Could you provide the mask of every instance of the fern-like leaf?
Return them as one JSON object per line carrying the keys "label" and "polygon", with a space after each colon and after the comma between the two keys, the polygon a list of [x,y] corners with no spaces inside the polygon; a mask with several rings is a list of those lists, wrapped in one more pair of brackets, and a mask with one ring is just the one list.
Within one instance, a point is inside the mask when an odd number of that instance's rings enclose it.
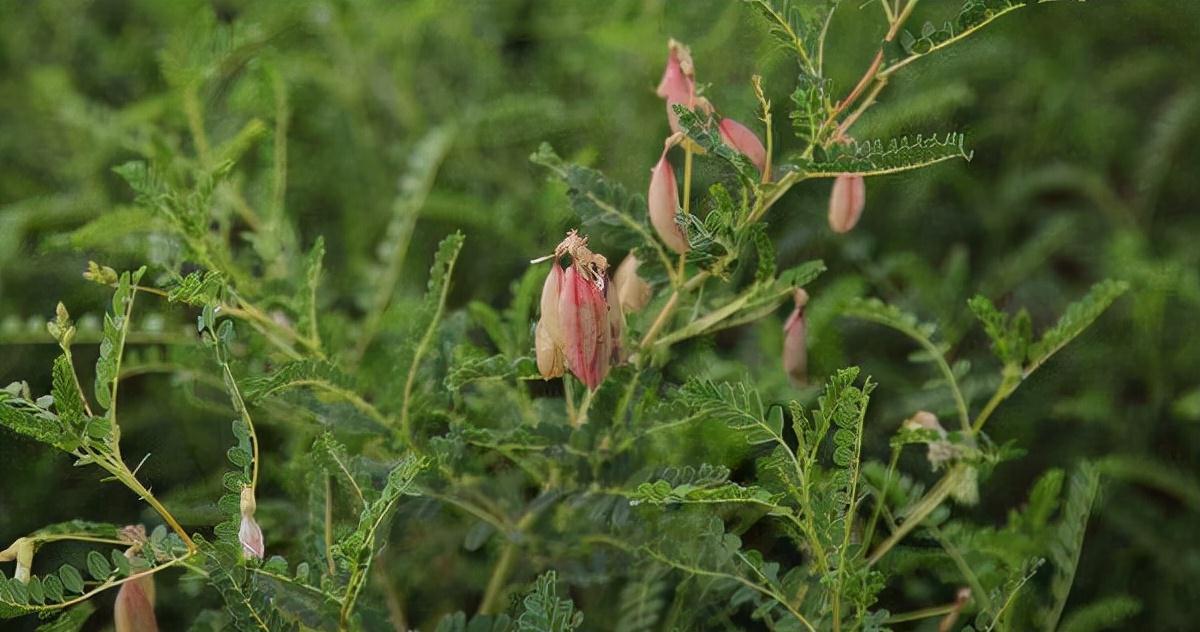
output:
{"label": "fern-like leaf", "polygon": [[784,169],[800,170],[807,178],[831,178],[846,174],[873,176],[897,173],[922,168],[948,160],[961,158],[969,161],[973,155],[963,147],[965,137],[958,133],[948,133],[943,136],[933,135],[925,136],[919,134],[912,138],[907,136],[886,141],[878,139],[852,143],[848,146],[836,145],[831,148],[827,157],[812,162],[793,165],[784,165]]}
{"label": "fern-like leaf", "polygon": [[553,570],[538,577],[530,593],[522,600],[523,610],[515,622],[517,632],[569,632],[582,626],[583,614],[575,610],[573,601],[558,597],[556,588],[557,576]]}
{"label": "fern-like leaf", "polygon": [[1026,375],[1032,372],[1089,326],[1122,294],[1128,289],[1128,282],[1114,280],[1105,280],[1093,286],[1083,298],[1071,304],[1053,327],[1045,332],[1039,341],[1030,347],[1028,364],[1025,370]]}
{"label": "fern-like leaf", "polygon": [[1072,586],[1082,548],[1089,516],[1100,488],[1100,478],[1098,470],[1093,464],[1085,462],[1079,465],[1069,478],[1066,500],[1060,524],[1050,544],[1050,559],[1056,570],[1050,584],[1050,590],[1054,604],[1044,614],[1043,629],[1049,632],[1056,630]]}

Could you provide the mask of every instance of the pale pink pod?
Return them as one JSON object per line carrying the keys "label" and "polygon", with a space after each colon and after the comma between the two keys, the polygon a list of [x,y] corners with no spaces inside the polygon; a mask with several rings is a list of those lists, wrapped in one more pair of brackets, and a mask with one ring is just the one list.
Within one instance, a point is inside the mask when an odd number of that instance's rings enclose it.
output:
{"label": "pale pink pod", "polygon": [[565,368],[565,359],[563,355],[563,338],[559,313],[559,303],[564,269],[558,264],[557,255],[544,283],[540,303],[540,317],[535,332],[535,354],[539,372],[545,380],[562,376]]}
{"label": "pale pink pod", "polygon": [[721,138],[724,144],[746,156],[762,173],[766,167],[766,150],[762,142],[753,131],[735,120],[728,118],[723,118],[719,124],[719,130]]}
{"label": "pale pink pod", "polygon": [[862,176],[850,174],[842,174],[835,179],[830,196],[828,221],[831,229],[838,233],[845,233],[853,229],[861,217],[865,203],[865,182]]}
{"label": "pale pink pod", "polygon": [[647,197],[650,220],[661,240],[673,251],[680,254],[687,253],[689,247],[685,234],[676,221],[676,215],[679,208],[679,192],[673,170],[664,151],[655,167],[653,168]]}
{"label": "pale pink pod", "polygon": [[673,109],[673,105],[682,105],[689,108],[693,107],[695,96],[694,68],[690,52],[687,47],[671,38],[668,43],[669,55],[663,75],[655,92],[665,100],[670,128],[674,132],[679,132],[680,128],[677,116]]}
{"label": "pale pink pod", "polygon": [[562,284],[563,274],[563,269],[559,264],[556,257],[544,283],[540,301],[540,322],[544,323],[548,329],[548,333],[553,339],[561,342],[561,333],[558,312],[558,302]]}
{"label": "pale pink pod", "polygon": [[807,343],[806,339],[807,327],[804,312],[804,308],[808,300],[808,295],[806,291],[799,288],[795,290],[794,299],[795,306],[784,325],[783,356],[783,365],[786,373],[795,385],[802,386],[807,382]]}
{"label": "pale pink pod", "polygon": [[630,252],[617,268],[612,281],[612,287],[610,291],[616,294],[618,306],[625,312],[637,312],[644,308],[648,303],[651,297],[651,286],[636,273],[641,263],[634,254]]}
{"label": "pale pink pod", "polygon": [[152,575],[146,575],[122,584],[118,592],[114,605],[114,624],[115,632],[157,632],[158,628],[154,608],[155,595],[154,580]]}
{"label": "pale pink pod", "polygon": [[263,559],[265,551],[263,533],[260,527],[254,518],[256,510],[256,504],[253,487],[244,487],[240,495],[240,506],[241,520],[238,533],[245,557],[250,558]]}
{"label": "pale pink pod", "polygon": [[565,358],[561,344],[557,341],[544,320],[538,322],[535,331],[535,350],[536,360],[539,372],[544,379],[550,379],[560,377],[565,373]]}
{"label": "pale pink pod", "polygon": [[562,329],[567,368],[590,388],[595,389],[606,375],[609,367],[611,350],[611,331],[608,316],[608,305],[602,289],[577,270],[577,265],[572,264],[564,275],[559,304],[559,313]]}

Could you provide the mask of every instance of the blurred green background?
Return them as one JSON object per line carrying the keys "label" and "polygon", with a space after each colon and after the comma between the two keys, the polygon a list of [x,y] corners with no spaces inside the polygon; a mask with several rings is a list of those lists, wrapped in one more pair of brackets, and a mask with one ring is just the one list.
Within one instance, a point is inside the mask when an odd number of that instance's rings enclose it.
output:
{"label": "blurred green background", "polygon": [[[43,326],[61,299],[83,326],[101,314],[109,293],[79,277],[89,257],[120,269],[173,255],[130,211],[133,195],[111,168],[135,157],[193,151],[188,108],[197,106],[212,138],[230,139],[254,117],[266,123],[266,142],[256,142],[241,162],[248,175],[268,168],[277,99],[286,94],[288,190],[283,205],[303,245],[323,234],[329,246],[324,300],[332,318],[357,316],[372,284],[371,264],[412,148],[434,127],[452,130],[454,140],[424,207],[406,266],[405,287],[420,292],[436,239],[458,227],[468,235],[450,302],[506,304],[510,284],[572,224],[560,187],[526,159],[542,141],[641,192],[667,132],[661,102],[654,94],[670,36],[691,45],[701,83],[722,112],[748,123],[754,120],[750,75],[763,74],[777,113],[777,147],[795,149],[784,116],[796,66],[772,41],[755,13],[731,1],[513,0],[246,3],[227,1],[0,1],[0,384],[22,379],[45,393],[55,349]],[[812,289],[812,373],[859,363],[882,384],[872,403],[871,442],[877,459],[896,423],[920,402],[923,374],[905,361],[909,345],[881,329],[835,321],[819,308],[821,296],[874,294],[941,323],[955,358],[989,363],[986,339],[973,327],[965,299],[981,292],[1008,309],[1027,308],[1043,327],[1093,282],[1108,277],[1127,279],[1134,288],[1089,331],[1035,376],[995,417],[988,430],[997,442],[1012,440],[1029,452],[987,480],[975,518],[1001,523],[1040,472],[1085,458],[1100,461],[1107,475],[1104,494],[1090,524],[1071,603],[1126,593],[1144,604],[1135,627],[1166,630],[1194,628],[1194,587],[1200,584],[1200,484],[1200,328],[1200,177],[1200,4],[1192,0],[1096,1],[1032,6],[1005,17],[964,43],[904,68],[853,133],[859,139],[963,130],[975,159],[869,181],[865,217],[854,233],[837,237],[825,227],[826,182],[803,184],[768,217],[783,265],[823,257],[830,270]],[[186,496],[192,482],[212,476],[228,438],[227,421],[190,396],[186,378],[146,376],[121,393],[128,454],[155,453],[142,471],[167,498]],[[125,523],[150,517],[126,491],[71,467],[69,458],[0,430],[0,544],[43,525],[76,517]],[[834,21],[826,58],[841,92],[861,74],[881,33],[879,10],[846,1]],[[716,346],[763,376],[777,374],[778,321],[721,336]],[[142,313],[148,342],[184,339],[191,314],[155,306]],[[923,0],[912,23],[950,19],[962,2]],[[180,96],[198,75],[205,80],[191,101]],[[165,600],[164,617],[187,606]],[[80,346],[81,367],[95,348]],[[700,182],[715,176],[700,162]]]}

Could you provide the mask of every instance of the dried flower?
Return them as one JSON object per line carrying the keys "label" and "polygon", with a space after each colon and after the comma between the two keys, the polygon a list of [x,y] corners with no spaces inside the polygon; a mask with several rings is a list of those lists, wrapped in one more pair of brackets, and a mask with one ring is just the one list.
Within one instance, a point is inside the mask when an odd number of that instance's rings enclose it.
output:
{"label": "dried flower", "polygon": [[945,463],[957,457],[959,452],[956,446],[947,440],[948,434],[941,424],[937,416],[930,412],[922,410],[917,412],[903,423],[904,428],[910,430],[924,430],[933,431],[938,438],[928,443],[927,458],[935,471]]}
{"label": "dried flower", "polygon": [[240,505],[241,521],[239,529],[239,540],[242,545],[244,555],[248,558],[262,559],[264,555],[264,542],[262,530],[254,518],[256,504],[253,488],[248,486],[242,489],[240,496]]}
{"label": "dried flower", "polygon": [[762,142],[749,128],[730,118],[723,118],[718,126],[721,138],[725,145],[743,154],[762,172],[766,167],[766,150]]}
{"label": "dried flower", "polygon": [[784,325],[783,364],[785,371],[795,385],[801,386],[807,382],[806,322],[804,315],[804,309],[809,298],[807,292],[801,288],[796,288],[794,295],[794,308]]}
{"label": "dried flower", "polygon": [[830,228],[836,233],[845,233],[853,229],[861,217],[865,202],[865,182],[862,176],[847,174],[842,174],[835,179],[830,196],[828,221]]}
{"label": "dried flower", "polygon": [[680,132],[678,117],[674,110],[673,106],[678,104],[690,108],[694,107],[696,98],[695,89],[694,66],[689,49],[684,45],[671,38],[668,43],[668,59],[663,75],[657,88],[656,93],[666,101],[666,108],[670,127],[673,132]]}
{"label": "dried flower", "polygon": [[114,606],[114,622],[115,632],[157,632],[158,628],[154,611],[155,593],[154,579],[152,575],[144,575],[139,578],[124,582],[118,592]]}
{"label": "dried flower", "polygon": [[637,312],[644,308],[648,303],[651,297],[651,286],[636,273],[641,263],[634,254],[630,252],[617,268],[612,280],[612,288],[609,293],[616,295],[618,304],[624,312]]}
{"label": "dried flower", "polygon": [[563,340],[560,321],[558,314],[558,301],[562,284],[563,270],[556,257],[544,283],[540,303],[540,318],[535,331],[535,353],[540,374],[546,379],[561,377],[565,369],[565,358],[563,352]]}
{"label": "dried flower", "polygon": [[676,221],[676,215],[679,208],[679,193],[673,170],[667,158],[668,146],[663,152],[658,162],[652,171],[648,194],[648,209],[651,222],[662,241],[673,251],[680,254],[686,253],[690,248],[685,234]]}

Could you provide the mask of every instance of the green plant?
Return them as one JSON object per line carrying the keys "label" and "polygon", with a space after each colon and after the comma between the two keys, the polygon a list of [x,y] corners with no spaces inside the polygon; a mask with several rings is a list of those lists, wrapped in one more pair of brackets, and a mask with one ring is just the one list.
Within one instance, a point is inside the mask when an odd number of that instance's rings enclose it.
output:
{"label": "green plant", "polygon": [[[753,2],[798,69],[789,114],[794,140],[777,132],[768,87],[756,77],[751,84],[766,138],[761,161],[696,97],[724,97],[726,85],[666,102],[683,155],[682,200],[658,207],[593,169],[562,159],[545,144],[531,158],[560,180],[583,232],[607,247],[632,252],[651,297],[641,308],[613,305],[604,264],[588,260],[609,303],[590,305],[614,320],[600,375],[568,359],[561,383],[541,384],[540,346],[531,325],[547,268],[535,264],[514,283],[507,308],[478,301],[456,311],[449,299],[466,238],[457,232],[439,242],[423,297],[395,292],[422,207],[458,130],[435,128],[414,147],[375,260],[355,266],[365,277],[342,295],[327,279],[325,240],[309,240],[288,212],[290,88],[269,60],[246,67],[270,38],[213,25],[204,44],[168,50],[162,65],[187,134],[139,146],[140,158],[115,169],[136,195],[136,205],[100,217],[73,235],[151,234],[131,248],[149,267],[123,273],[92,263],[86,278],[114,291],[100,331],[92,410],[70,350],[78,331],[63,307],[49,327],[63,354],[53,363],[51,396],[38,398],[21,382],[0,394],[0,423],[102,469],[147,502],[166,526],[145,538],[111,525],[80,523],[38,531],[15,542],[11,557],[24,572],[0,585],[4,616],[65,611],[62,625],[87,617],[83,598],[175,567],[213,587],[222,604],[199,613],[202,625],[246,629],[373,629],[412,623],[439,629],[571,630],[588,622],[557,591],[556,574],[541,574],[520,604],[508,599],[528,584],[513,577],[554,569],[598,605],[612,596],[625,629],[767,626],[772,629],[876,629],[916,619],[970,617],[974,629],[1059,627],[1099,479],[1094,465],[1045,474],[1002,528],[957,517],[950,505],[972,505],[993,468],[1021,452],[986,435],[984,425],[1021,384],[1126,290],[1124,282],[1101,282],[1038,337],[1027,314],[1006,315],[981,295],[968,303],[993,346],[999,370],[982,371],[951,355],[937,328],[886,302],[830,292],[796,308],[877,323],[910,338],[935,378],[892,438],[886,464],[863,441],[874,383],[852,367],[832,372],[824,388],[793,389],[725,360],[708,345],[716,333],[769,318],[827,268],[813,260],[782,270],[766,224],[788,192],[816,180],[902,173],[971,155],[958,132],[853,142],[849,134],[901,68],[957,42],[1020,5],[968,0],[945,27],[905,31],[917,1],[868,4],[854,19],[882,8],[884,33],[858,82],[840,88],[825,72],[825,44],[838,3]],[[185,376],[197,403],[232,418],[229,470],[207,482],[225,487],[202,534],[188,531],[124,461],[116,403],[121,380],[153,371]],[[893,613],[885,589],[896,579],[925,571],[970,595]],[[90,580],[69,564],[53,574],[29,574],[38,546],[62,539],[128,549],[85,556]],[[196,318],[196,331],[139,337],[133,307],[139,293],[168,315]],[[923,445],[940,478],[928,485],[899,465],[911,444]],[[1054,574],[1046,595],[1025,588],[1048,558]],[[262,520],[268,560],[238,532]],[[268,497],[285,498],[308,511],[258,509]],[[729,450],[676,450],[683,435]],[[421,601],[450,583],[469,597]],[[139,338],[167,348],[130,355]],[[458,545],[489,554],[447,559]],[[1127,602],[1094,607],[1127,614]],[[568,333],[549,347],[579,345]],[[277,429],[270,444],[262,439],[263,425]],[[478,602],[476,618],[456,611]],[[206,106],[230,115],[209,119]]]}

